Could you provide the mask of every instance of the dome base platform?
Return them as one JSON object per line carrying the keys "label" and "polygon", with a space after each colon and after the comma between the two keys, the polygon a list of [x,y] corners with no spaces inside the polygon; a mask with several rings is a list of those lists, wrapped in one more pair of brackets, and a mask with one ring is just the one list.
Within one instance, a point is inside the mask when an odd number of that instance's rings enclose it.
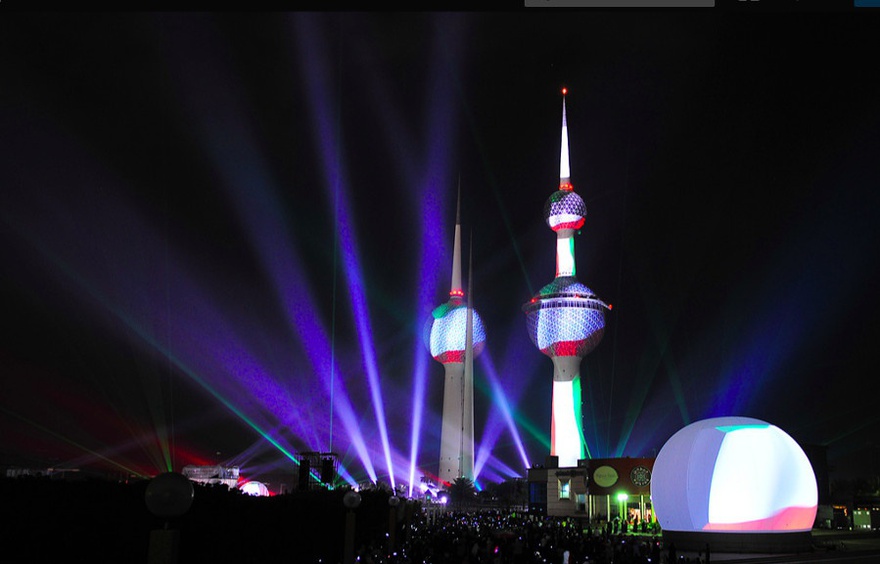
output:
{"label": "dome base platform", "polygon": [[765,553],[769,554],[810,552],[813,547],[811,531],[781,532],[722,532],[672,531],[664,530],[662,534],[663,541],[665,546],[674,543],[678,551],[705,551],[707,544],[711,553]]}

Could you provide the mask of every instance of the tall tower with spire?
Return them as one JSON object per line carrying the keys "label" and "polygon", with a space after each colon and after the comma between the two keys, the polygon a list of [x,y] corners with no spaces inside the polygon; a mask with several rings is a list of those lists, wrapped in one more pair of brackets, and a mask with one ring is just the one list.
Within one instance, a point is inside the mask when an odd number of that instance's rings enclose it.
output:
{"label": "tall tower with spire", "polygon": [[[461,261],[460,192],[455,224],[452,278],[448,301],[434,309],[430,323],[429,347],[432,357],[443,365],[445,373],[440,455],[438,477],[445,484],[451,484],[455,479],[464,477],[474,481],[473,367],[473,360],[484,348],[486,337],[481,319],[474,309],[468,306],[462,284]],[[469,272],[469,292],[471,287]]]}
{"label": "tall tower with spire", "polygon": [[575,467],[578,460],[585,458],[586,448],[582,423],[582,400],[580,370],[581,360],[596,347],[603,337],[605,325],[605,310],[610,308],[587,287],[577,280],[574,247],[574,235],[585,223],[586,207],[582,198],[575,192],[571,182],[565,100],[567,91],[563,88],[562,128],[559,189],[550,195],[544,206],[544,218],[547,224],[556,234],[556,274],[554,280],[545,286],[522,307],[526,315],[528,331],[532,341],[540,351],[551,358],[554,367],[551,412],[551,455],[558,456],[560,467]]}

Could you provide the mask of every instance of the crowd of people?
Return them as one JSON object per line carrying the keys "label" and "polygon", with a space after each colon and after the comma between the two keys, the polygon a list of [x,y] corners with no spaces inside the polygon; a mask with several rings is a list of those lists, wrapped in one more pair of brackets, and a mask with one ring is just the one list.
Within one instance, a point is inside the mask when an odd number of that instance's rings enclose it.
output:
{"label": "crowd of people", "polygon": [[[121,562],[151,564],[159,540],[173,543],[174,561],[243,564],[270,564],[286,562],[309,564],[656,564],[693,564],[698,560],[695,554],[676,554],[673,546],[663,546],[661,531],[575,519],[541,517],[512,509],[472,509],[465,511],[426,506],[413,500],[403,500],[393,507],[388,491],[362,492],[362,501],[355,511],[343,505],[344,491],[302,492],[258,498],[227,487],[195,485],[192,504],[183,515],[168,518],[152,514],[144,501],[148,481],[126,483],[96,480],[0,479],[0,498],[5,503],[0,528],[11,542],[0,548],[0,561],[42,562],[84,557],[93,564]],[[354,511],[354,543],[343,547],[349,521],[346,514]]]}
{"label": "crowd of people", "polygon": [[391,547],[390,537],[375,539],[359,547],[356,554],[356,562],[367,564],[646,564],[660,563],[693,564],[707,561],[704,555],[678,555],[674,546],[664,546],[660,535],[638,527],[614,527],[612,523],[597,523],[595,527],[587,519],[538,517],[512,511],[486,510],[462,512],[449,511],[439,514],[419,513],[410,523],[403,523],[395,537],[401,539]]}

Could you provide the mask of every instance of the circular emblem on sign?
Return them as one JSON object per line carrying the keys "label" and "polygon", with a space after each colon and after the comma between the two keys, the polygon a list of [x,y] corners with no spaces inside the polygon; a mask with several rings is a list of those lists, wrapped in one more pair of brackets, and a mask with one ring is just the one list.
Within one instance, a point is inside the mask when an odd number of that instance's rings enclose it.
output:
{"label": "circular emblem on sign", "polygon": [[632,483],[638,487],[642,487],[646,486],[650,483],[651,475],[651,471],[647,467],[641,466],[637,466],[632,469],[630,476]]}
{"label": "circular emblem on sign", "polygon": [[593,482],[600,487],[612,487],[618,480],[618,476],[617,472],[613,467],[607,466],[601,466],[594,471],[593,476]]}

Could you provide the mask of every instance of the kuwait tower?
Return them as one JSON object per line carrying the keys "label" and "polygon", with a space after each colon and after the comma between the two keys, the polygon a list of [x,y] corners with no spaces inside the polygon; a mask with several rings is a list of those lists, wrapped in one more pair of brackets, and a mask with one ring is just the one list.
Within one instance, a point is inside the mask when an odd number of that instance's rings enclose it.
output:
{"label": "kuwait tower", "polygon": [[438,476],[442,484],[450,484],[456,479],[462,477],[474,480],[473,366],[473,358],[481,352],[485,344],[485,331],[479,315],[467,304],[461,280],[461,249],[460,204],[459,200],[455,224],[452,278],[448,301],[434,310],[430,322],[429,345],[431,356],[443,365],[445,375],[441,435],[441,443]]}
{"label": "kuwait tower", "polygon": [[585,443],[582,424],[580,366],[582,358],[594,349],[603,337],[605,324],[604,311],[610,308],[576,278],[574,247],[574,235],[585,223],[586,207],[582,198],[575,192],[570,180],[569,148],[564,95],[563,89],[562,127],[559,189],[551,194],[544,207],[544,220],[556,234],[556,277],[522,307],[526,315],[529,335],[535,346],[552,360],[554,366],[551,411],[551,456],[558,456],[559,467],[574,467],[585,455]]}

